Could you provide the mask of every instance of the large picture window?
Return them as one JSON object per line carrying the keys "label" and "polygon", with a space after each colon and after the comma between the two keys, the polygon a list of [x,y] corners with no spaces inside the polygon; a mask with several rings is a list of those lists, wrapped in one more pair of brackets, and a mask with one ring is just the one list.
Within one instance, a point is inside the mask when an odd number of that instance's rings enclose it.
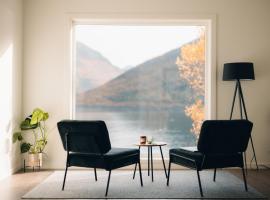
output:
{"label": "large picture window", "polygon": [[74,32],[75,61],[74,80],[75,87],[74,96],[74,118],[88,120],[104,120],[108,127],[113,146],[126,147],[138,142],[141,135],[152,137],[154,141],[163,141],[168,143],[167,148],[185,146],[195,146],[201,124],[205,117],[205,73],[206,59],[205,26],[194,26],[166,25],[162,26],[152,25],[74,25]]}

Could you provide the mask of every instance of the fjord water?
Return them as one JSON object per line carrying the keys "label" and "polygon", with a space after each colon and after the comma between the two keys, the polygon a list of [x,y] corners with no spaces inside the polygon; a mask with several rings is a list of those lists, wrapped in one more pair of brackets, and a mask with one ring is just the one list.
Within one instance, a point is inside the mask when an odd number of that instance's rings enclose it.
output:
{"label": "fjord water", "polygon": [[[139,142],[139,138],[141,135],[145,135],[148,137],[153,137],[154,141],[160,141],[165,142],[169,145],[163,148],[165,157],[169,156],[168,155],[168,149],[173,147],[190,146],[195,145],[196,141],[195,136],[190,131],[192,124],[191,120],[186,117],[183,111],[179,110],[157,111],[145,111],[141,110],[123,111],[112,110],[110,111],[106,110],[106,111],[83,106],[77,106],[76,113],[76,119],[87,120],[104,120],[106,124],[109,131],[112,146],[119,147],[135,147],[134,144]],[[159,152],[159,148],[153,148],[154,153]],[[142,149],[142,154],[146,153],[146,149]]]}

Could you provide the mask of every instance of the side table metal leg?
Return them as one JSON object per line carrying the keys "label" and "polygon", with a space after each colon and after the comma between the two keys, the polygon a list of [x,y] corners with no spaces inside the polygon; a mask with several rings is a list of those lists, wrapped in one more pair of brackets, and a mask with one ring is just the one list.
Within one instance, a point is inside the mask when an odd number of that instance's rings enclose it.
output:
{"label": "side table metal leg", "polygon": [[152,150],[152,146],[150,147],[151,157],[151,171],[152,179],[152,183],[154,181],[153,172],[153,157]]}
{"label": "side table metal leg", "polygon": [[148,145],[148,177],[150,174],[150,168],[149,170],[150,164],[150,147]]}
{"label": "side table metal leg", "polygon": [[166,167],[163,155],[162,148],[163,147],[159,146],[162,159],[164,170],[166,178],[167,178],[167,174]]}

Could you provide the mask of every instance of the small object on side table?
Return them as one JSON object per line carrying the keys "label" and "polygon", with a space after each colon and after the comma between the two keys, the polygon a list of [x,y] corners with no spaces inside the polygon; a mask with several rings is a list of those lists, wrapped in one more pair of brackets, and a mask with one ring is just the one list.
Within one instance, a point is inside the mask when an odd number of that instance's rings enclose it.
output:
{"label": "small object on side table", "polygon": [[146,144],[147,138],[146,136],[140,136],[140,144]]}
{"label": "small object on side table", "polygon": [[147,144],[153,144],[154,140],[155,139],[151,136],[147,138]]}

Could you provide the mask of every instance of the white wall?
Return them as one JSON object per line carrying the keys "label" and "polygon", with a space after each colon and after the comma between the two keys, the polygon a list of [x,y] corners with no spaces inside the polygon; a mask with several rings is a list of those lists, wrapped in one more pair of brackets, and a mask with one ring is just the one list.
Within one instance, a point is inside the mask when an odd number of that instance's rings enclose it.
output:
{"label": "white wall", "polygon": [[22,69],[22,0],[1,0],[0,3],[0,170],[0,179],[19,169],[21,165],[21,159],[17,145],[12,146],[12,134],[21,119],[21,104],[22,100],[21,95],[22,78],[21,80]]}
{"label": "white wall", "polygon": [[270,96],[267,91],[270,84],[270,38],[270,11],[270,0],[264,0],[203,0],[116,0],[112,1],[100,0],[24,0],[24,49],[23,112],[26,116],[35,107],[42,107],[50,113],[49,126],[55,130],[51,132],[47,149],[48,156],[45,168],[63,168],[65,161],[65,156],[56,127],[57,121],[70,117],[70,73],[69,62],[68,17],[84,14],[99,17],[110,17],[122,15],[131,18],[141,16],[146,18],[152,17],[161,19],[175,17],[182,15],[216,15],[217,19],[217,65],[212,67],[217,67],[217,118],[221,119],[228,118],[231,104],[234,86],[234,82],[225,82],[221,80],[224,62],[250,61],[255,63],[256,81],[242,83],[250,120],[254,122],[254,128],[253,135],[258,161],[265,164],[270,164],[270,141],[269,132],[270,112]]}

